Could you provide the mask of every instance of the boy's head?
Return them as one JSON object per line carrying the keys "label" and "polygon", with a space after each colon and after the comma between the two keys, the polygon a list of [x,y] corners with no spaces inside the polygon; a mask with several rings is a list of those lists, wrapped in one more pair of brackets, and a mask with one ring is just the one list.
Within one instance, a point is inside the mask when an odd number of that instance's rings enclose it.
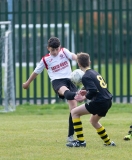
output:
{"label": "boy's head", "polygon": [[60,42],[58,38],[56,37],[52,37],[48,40],[48,44],[47,49],[51,52],[49,53],[53,56],[57,56],[60,50]]}
{"label": "boy's head", "polygon": [[60,40],[56,37],[51,37],[48,41],[48,47],[56,48],[60,47]]}
{"label": "boy's head", "polygon": [[85,68],[89,67],[91,62],[90,61],[90,57],[88,53],[81,53],[83,52],[77,54],[77,58],[78,66],[81,67]]}

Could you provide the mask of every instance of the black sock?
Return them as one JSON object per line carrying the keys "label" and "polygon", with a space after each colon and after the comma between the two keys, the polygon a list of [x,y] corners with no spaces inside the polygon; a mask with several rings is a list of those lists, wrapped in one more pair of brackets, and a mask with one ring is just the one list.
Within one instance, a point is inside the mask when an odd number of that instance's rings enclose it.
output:
{"label": "black sock", "polygon": [[73,123],[71,114],[70,112],[69,119],[69,124],[68,137],[74,134],[74,132]]}

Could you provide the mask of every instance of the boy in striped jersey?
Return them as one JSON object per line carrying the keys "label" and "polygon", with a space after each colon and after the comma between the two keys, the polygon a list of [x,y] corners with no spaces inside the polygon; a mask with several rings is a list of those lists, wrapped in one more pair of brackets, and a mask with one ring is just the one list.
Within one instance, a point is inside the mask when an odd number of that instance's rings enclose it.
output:
{"label": "boy in striped jersey", "polygon": [[92,125],[96,130],[101,139],[104,141],[104,145],[107,146],[116,146],[114,142],[110,140],[110,139],[105,129],[99,122],[99,120],[103,117],[105,117],[108,111],[111,107],[112,103],[112,96],[110,92],[108,91],[107,86],[107,85],[102,77],[99,73],[94,70],[90,68],[90,58],[89,54],[85,53],[81,53],[77,54],[77,62],[80,69],[85,72],[85,73],[82,78],[82,83],[85,89],[86,90],[81,90],[77,93],[79,94],[74,97],[77,101],[82,101],[86,99],[92,100],[88,103],[83,104],[78,107],[75,108],[71,111],[74,129],[75,132],[77,136],[77,140],[74,141],[66,144],[66,146],[71,147],[86,147],[86,143],[84,138],[83,131],[82,123],[80,119],[80,116],[88,114],[91,114],[90,122]]}

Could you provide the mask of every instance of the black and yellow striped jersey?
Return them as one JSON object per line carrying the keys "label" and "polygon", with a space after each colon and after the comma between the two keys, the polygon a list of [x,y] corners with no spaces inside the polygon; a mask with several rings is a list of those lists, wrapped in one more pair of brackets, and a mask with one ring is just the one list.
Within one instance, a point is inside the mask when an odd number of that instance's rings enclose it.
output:
{"label": "black and yellow striped jersey", "polygon": [[107,86],[107,85],[104,80],[102,76],[99,73],[92,69],[87,69],[85,73],[82,78],[82,84],[83,84],[85,88],[88,92],[86,96],[87,99],[93,100],[99,102],[99,101],[103,101],[109,99],[113,98],[112,97],[112,94],[108,91]]}

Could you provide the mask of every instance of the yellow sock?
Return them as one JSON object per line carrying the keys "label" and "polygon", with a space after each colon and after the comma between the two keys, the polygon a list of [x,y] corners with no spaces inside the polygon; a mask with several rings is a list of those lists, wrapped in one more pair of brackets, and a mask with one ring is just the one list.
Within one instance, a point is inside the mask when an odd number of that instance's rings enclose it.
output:
{"label": "yellow sock", "polygon": [[84,139],[83,132],[82,123],[80,119],[81,118],[75,118],[77,119],[73,119],[73,124],[76,136],[77,136],[77,140],[81,141],[82,142],[86,141]]}
{"label": "yellow sock", "polygon": [[110,143],[110,138],[108,136],[104,127],[102,126],[101,128],[97,129],[97,133],[99,134],[101,138],[105,143],[109,145],[111,142]]}

